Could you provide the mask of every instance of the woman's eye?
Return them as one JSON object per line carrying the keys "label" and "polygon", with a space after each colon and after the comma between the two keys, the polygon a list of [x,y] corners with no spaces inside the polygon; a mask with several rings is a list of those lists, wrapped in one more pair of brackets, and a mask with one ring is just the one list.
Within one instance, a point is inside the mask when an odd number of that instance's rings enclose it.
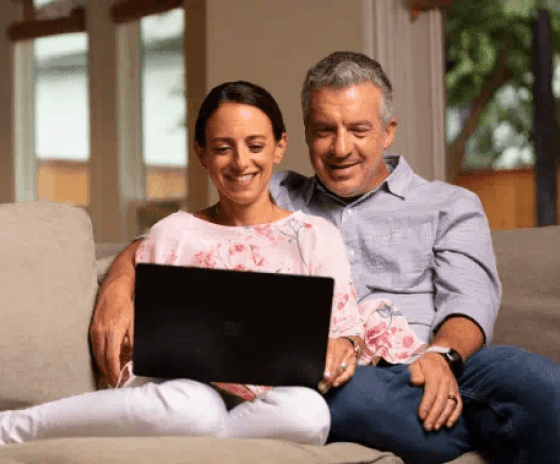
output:
{"label": "woman's eye", "polygon": [[226,153],[229,149],[231,147],[225,146],[221,146],[223,147],[216,147],[214,148],[214,152],[219,154]]}
{"label": "woman's eye", "polygon": [[264,147],[261,145],[252,145],[249,147],[252,152],[258,152],[262,151]]}

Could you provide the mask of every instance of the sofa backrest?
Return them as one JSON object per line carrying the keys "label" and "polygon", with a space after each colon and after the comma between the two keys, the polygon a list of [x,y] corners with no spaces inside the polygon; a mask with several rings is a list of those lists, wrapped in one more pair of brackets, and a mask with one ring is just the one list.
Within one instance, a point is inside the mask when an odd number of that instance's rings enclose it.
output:
{"label": "sofa backrest", "polygon": [[0,409],[34,404],[92,390],[95,386],[88,345],[88,328],[97,288],[93,235],[90,219],[83,209],[61,204],[41,202],[0,205],[0,351],[2,362],[0,369]]}
{"label": "sofa backrest", "polygon": [[516,345],[553,358],[556,362],[560,361],[560,226],[497,231],[492,232],[493,243],[497,259],[499,276],[502,282],[502,302],[496,325],[493,343]]}

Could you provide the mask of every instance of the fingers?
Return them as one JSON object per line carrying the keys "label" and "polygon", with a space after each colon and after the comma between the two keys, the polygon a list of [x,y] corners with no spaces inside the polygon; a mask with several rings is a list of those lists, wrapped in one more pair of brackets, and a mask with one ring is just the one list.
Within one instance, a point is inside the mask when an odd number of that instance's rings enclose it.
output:
{"label": "fingers", "polygon": [[338,338],[336,339],[330,339],[327,350],[327,355],[325,371],[323,378],[317,387],[321,393],[326,393],[332,386],[337,387],[348,381],[353,375],[355,371],[357,362],[357,358],[351,343],[343,339]]}
{"label": "fingers", "polygon": [[105,351],[105,339],[104,335],[97,330],[97,326],[95,326],[93,320],[90,329],[90,337],[92,348],[92,352],[95,360],[103,378],[105,379],[107,374],[108,370],[104,355]]}
{"label": "fingers", "polygon": [[356,369],[357,363],[357,357],[353,354],[349,356],[347,361],[345,361],[348,367],[345,369],[340,368],[340,374],[334,379],[333,383],[333,387],[338,387],[344,384],[350,380],[354,374]]}
{"label": "fingers", "polygon": [[[460,395],[456,395],[457,400],[457,404],[453,407],[452,412],[449,416],[449,417],[445,425],[446,425],[447,428],[452,428],[457,422],[462,412],[463,404],[462,399]],[[452,401],[453,404],[456,401]]]}
{"label": "fingers", "polygon": [[[133,333],[133,316],[132,301],[119,302],[113,307],[108,307],[105,301],[101,300],[96,308],[90,329],[90,336],[92,344],[92,351],[100,371],[103,380],[107,385],[115,386],[119,377],[121,366],[129,360],[132,347]],[[124,356],[129,358],[125,360],[120,358]]]}

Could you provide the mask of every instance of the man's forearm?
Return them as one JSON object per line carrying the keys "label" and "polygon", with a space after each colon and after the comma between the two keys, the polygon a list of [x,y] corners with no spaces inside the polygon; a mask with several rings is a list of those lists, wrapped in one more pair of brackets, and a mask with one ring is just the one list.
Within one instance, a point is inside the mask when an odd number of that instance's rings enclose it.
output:
{"label": "man's forearm", "polygon": [[111,286],[112,282],[118,280],[124,284],[126,280],[126,288],[130,290],[130,294],[131,298],[134,291],[135,269],[135,255],[137,250],[142,242],[142,240],[135,240],[124,249],[115,259],[111,265],[103,281],[99,290],[99,294],[103,294],[107,288]]}
{"label": "man's forearm", "polygon": [[459,316],[454,316],[447,319],[442,323],[435,336],[431,344],[448,348],[453,348],[460,354],[463,360],[465,360],[482,347],[484,343],[484,337],[483,333],[478,325],[468,318]]}

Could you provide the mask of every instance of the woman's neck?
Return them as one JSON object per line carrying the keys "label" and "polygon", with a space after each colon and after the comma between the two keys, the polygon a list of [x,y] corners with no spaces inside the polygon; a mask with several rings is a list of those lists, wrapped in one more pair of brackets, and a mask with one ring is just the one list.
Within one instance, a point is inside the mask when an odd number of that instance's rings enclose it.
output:
{"label": "woman's neck", "polygon": [[200,218],[216,224],[231,226],[253,226],[277,221],[290,215],[291,213],[279,207],[269,198],[267,200],[257,205],[243,205],[231,204],[222,200],[196,215]]}

